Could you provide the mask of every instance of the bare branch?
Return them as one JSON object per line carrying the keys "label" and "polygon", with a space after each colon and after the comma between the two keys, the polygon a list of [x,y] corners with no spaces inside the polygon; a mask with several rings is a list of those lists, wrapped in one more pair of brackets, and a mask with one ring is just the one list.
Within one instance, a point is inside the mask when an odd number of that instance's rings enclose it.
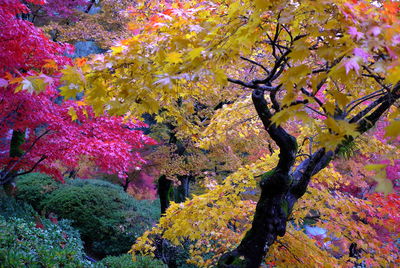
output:
{"label": "bare branch", "polygon": [[373,73],[367,66],[363,65],[362,68],[368,72],[368,75],[364,74],[361,75],[365,76],[370,77],[374,79],[380,86],[389,91],[391,89],[388,86],[383,83],[384,79],[384,78],[378,75]]}
{"label": "bare branch", "polygon": [[1,173],[0,181],[4,181],[19,162],[29,153],[40,139],[44,136],[50,132],[50,130],[47,130],[37,137],[35,139],[28,149],[19,157],[17,161],[13,162],[12,165],[7,167],[5,173],[4,171],[2,175]]}
{"label": "bare branch", "polygon": [[277,126],[271,122],[271,118],[273,115],[270,111],[267,103],[264,96],[264,91],[254,90],[252,94],[252,100],[258,115],[261,120],[263,124],[265,129],[278,146],[280,149],[279,157],[279,161],[277,167],[281,172],[285,173],[289,172],[290,168],[294,164],[297,147],[297,143],[295,138],[286,132],[281,126]]}
{"label": "bare branch", "polygon": [[328,116],[322,113],[307,105],[305,107],[322,116],[326,117]]}
{"label": "bare branch", "polygon": [[351,105],[354,104],[347,112],[348,113],[349,113],[358,106],[364,102],[374,98],[377,97],[384,95],[384,92],[379,92],[381,93],[370,94],[356,100],[346,106],[346,107]]}
{"label": "bare branch", "polygon": [[240,58],[253,64],[260,67],[268,74],[269,74],[269,70],[266,67],[259,63],[255,61],[241,56]]}
{"label": "bare branch", "polygon": [[46,156],[42,156],[32,167],[32,168],[27,171],[26,171],[19,173],[15,174],[14,177],[15,177],[27,174],[33,172],[36,167],[43,161],[48,157]]}

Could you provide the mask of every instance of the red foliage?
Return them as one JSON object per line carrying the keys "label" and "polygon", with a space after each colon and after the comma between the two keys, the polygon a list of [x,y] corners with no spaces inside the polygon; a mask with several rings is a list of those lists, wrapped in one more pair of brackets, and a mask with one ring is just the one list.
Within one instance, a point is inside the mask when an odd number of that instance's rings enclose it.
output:
{"label": "red foliage", "polygon": [[70,62],[70,59],[64,56],[65,52],[72,51],[72,46],[69,45],[56,43],[50,40],[44,35],[43,31],[37,28],[31,23],[18,17],[18,15],[29,13],[29,9],[18,0],[4,0],[0,2],[0,64],[0,77],[4,76],[6,72],[16,73],[39,69],[50,59],[55,61],[60,66]]}
{"label": "red foliage", "polygon": [[[135,128],[146,126],[142,123],[125,120],[120,117],[110,117],[106,115],[96,117],[89,107],[84,106],[83,102],[69,101],[60,101],[58,93],[56,89],[58,85],[58,68],[72,61],[63,54],[69,46],[50,41],[43,32],[27,21],[17,18],[17,14],[30,12],[27,7],[17,0],[7,0],[0,3],[0,72],[0,137],[3,141],[0,150],[0,167],[5,174],[9,169],[16,170],[35,170],[50,174],[62,180],[62,172],[79,169],[80,163],[84,162],[90,166],[85,175],[95,172],[99,172],[117,174],[121,177],[125,177],[127,172],[133,169],[138,168],[145,162],[137,151],[147,144],[155,144],[154,140],[145,136],[141,131]],[[25,91],[15,92],[15,83],[21,82],[23,77],[31,74],[36,74],[45,78],[48,87],[43,92],[31,94]],[[8,142],[13,131],[18,131],[26,133],[25,142],[22,147],[24,154],[18,159],[9,158]],[[73,110],[77,117],[74,122],[71,117]],[[28,79],[21,83],[30,83]],[[35,5],[41,1],[34,1]]]}

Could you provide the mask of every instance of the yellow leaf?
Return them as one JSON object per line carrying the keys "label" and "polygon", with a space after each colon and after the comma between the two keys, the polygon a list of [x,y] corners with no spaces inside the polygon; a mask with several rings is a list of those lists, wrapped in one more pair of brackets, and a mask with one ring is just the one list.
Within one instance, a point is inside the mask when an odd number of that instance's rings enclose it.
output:
{"label": "yellow leaf", "polygon": [[228,12],[228,16],[226,17],[231,18],[238,15],[241,9],[241,5],[240,1],[236,1],[232,3],[229,7]]}
{"label": "yellow leaf", "polygon": [[113,46],[115,47],[111,47],[112,52],[114,55],[117,54],[122,53],[124,51],[124,47],[122,46]]}
{"label": "yellow leaf", "polygon": [[335,106],[332,102],[328,102],[324,104],[324,109],[325,107],[326,112],[332,115],[335,113]]}
{"label": "yellow leaf", "polygon": [[297,61],[305,59],[310,53],[310,49],[309,51],[308,46],[303,40],[299,40],[294,43],[294,46],[292,50],[289,55],[289,56],[293,61]]}
{"label": "yellow leaf", "polygon": [[264,9],[268,8],[269,4],[270,4],[269,1],[263,0],[256,0],[254,1],[256,8],[264,10]]}
{"label": "yellow leaf", "polygon": [[183,62],[182,57],[182,53],[176,52],[171,52],[166,55],[166,62],[173,64],[181,63]]}
{"label": "yellow leaf", "polygon": [[192,60],[200,56],[202,51],[204,51],[204,48],[202,47],[197,47],[199,48],[195,48],[191,50],[188,54],[188,59],[191,60]]}
{"label": "yellow leaf", "polygon": [[227,77],[225,73],[222,69],[217,69],[215,70],[214,71],[215,79],[219,84],[223,85],[227,84]]}
{"label": "yellow leaf", "polygon": [[380,170],[386,167],[388,165],[386,164],[368,164],[370,165],[365,165],[364,168],[369,171],[378,170]]}
{"label": "yellow leaf", "polygon": [[70,107],[69,108],[68,113],[71,117],[71,118],[73,121],[77,119],[78,118],[75,110],[72,106]]}
{"label": "yellow leaf", "polygon": [[386,79],[386,82],[389,83],[395,84],[399,81],[400,73],[400,65],[398,65],[386,71],[388,72]]}
{"label": "yellow leaf", "polygon": [[342,92],[336,91],[334,90],[329,92],[335,99],[338,104],[339,107],[343,109],[349,102],[349,99],[346,94],[340,93]]}
{"label": "yellow leaf", "polygon": [[385,129],[385,137],[391,137],[391,139],[393,139],[397,138],[400,134],[400,121],[396,120],[393,120]]}
{"label": "yellow leaf", "polygon": [[275,114],[271,119],[272,122],[279,126],[281,124],[285,122],[290,118],[290,114],[289,109],[283,109]]}

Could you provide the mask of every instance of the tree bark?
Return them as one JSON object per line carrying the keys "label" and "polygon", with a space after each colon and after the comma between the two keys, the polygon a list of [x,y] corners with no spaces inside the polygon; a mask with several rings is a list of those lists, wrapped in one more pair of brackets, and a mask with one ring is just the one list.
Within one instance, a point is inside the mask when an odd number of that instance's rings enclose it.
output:
{"label": "tree bark", "polygon": [[178,203],[184,202],[189,196],[189,189],[191,176],[187,175],[181,175],[177,177],[180,182],[180,186],[179,184],[174,190],[174,201]]}
{"label": "tree bark", "polygon": [[167,179],[165,175],[163,175],[159,177],[158,182],[158,191],[161,207],[161,215],[163,215],[166,211],[166,210],[169,206],[171,199],[171,194],[173,190],[172,181],[168,179]]}
{"label": "tree bark", "polygon": [[[23,151],[21,147],[25,142],[25,131],[22,131],[14,130],[12,134],[12,137],[10,143],[9,157],[15,157],[17,158],[22,156],[23,155]],[[16,172],[15,170],[11,170],[7,176],[5,178],[7,182],[3,184],[4,191],[9,195],[13,195],[15,190],[15,178]],[[11,161],[10,166],[14,165]]]}

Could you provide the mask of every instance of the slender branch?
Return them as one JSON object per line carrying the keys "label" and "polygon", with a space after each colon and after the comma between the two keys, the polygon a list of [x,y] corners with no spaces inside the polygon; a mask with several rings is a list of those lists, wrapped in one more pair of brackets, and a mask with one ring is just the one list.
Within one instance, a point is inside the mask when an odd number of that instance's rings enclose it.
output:
{"label": "slender branch", "polygon": [[322,101],[320,100],[313,94],[302,87],[301,89],[300,89],[302,93],[309,97],[312,97],[318,105],[322,108],[325,113],[326,113],[326,111]]}
{"label": "slender branch", "polygon": [[48,157],[46,156],[42,156],[32,167],[32,168],[27,171],[26,171],[19,173],[15,174],[14,178],[15,177],[16,177],[27,174],[33,172],[36,167],[43,161]]}
{"label": "slender branch", "polygon": [[322,113],[307,105],[305,107],[322,116],[326,117],[328,116]]}
{"label": "slender branch", "polygon": [[[373,95],[370,95],[372,94],[363,97],[353,102],[353,106],[349,109],[347,113],[348,113],[348,114],[358,106],[364,102],[377,97],[384,95],[384,92],[380,92],[382,93],[377,93]],[[347,105],[350,106],[350,105],[351,104]]]}
{"label": "slender branch", "polygon": [[6,179],[6,178],[19,162],[23,159],[25,155],[29,153],[36,144],[42,137],[50,132],[50,130],[47,130],[37,137],[35,139],[27,150],[19,157],[17,161],[14,162],[11,166],[7,167],[7,169],[2,175],[1,173],[0,181],[2,181]]}
{"label": "slender branch", "polygon": [[[384,81],[384,78],[378,75],[373,73],[367,66],[363,65],[363,69],[367,71],[369,75],[368,76],[368,77],[372,77],[379,85],[389,91],[391,89],[386,85],[381,81]],[[362,76],[366,76],[368,75],[364,75]]]}
{"label": "slender branch", "polygon": [[268,74],[269,74],[269,70],[266,67],[259,63],[253,60],[241,56],[240,58],[253,64],[260,67]]}
{"label": "slender branch", "polygon": [[290,38],[291,42],[292,44],[293,42],[293,37],[291,33],[287,27],[283,24],[281,24],[282,28],[287,32]]}
{"label": "slender branch", "polygon": [[359,121],[361,119],[380,104],[386,99],[389,97],[388,94],[385,94],[385,95],[381,97],[373,102],[371,104],[361,111],[359,113],[349,120],[349,123],[355,123]]}

